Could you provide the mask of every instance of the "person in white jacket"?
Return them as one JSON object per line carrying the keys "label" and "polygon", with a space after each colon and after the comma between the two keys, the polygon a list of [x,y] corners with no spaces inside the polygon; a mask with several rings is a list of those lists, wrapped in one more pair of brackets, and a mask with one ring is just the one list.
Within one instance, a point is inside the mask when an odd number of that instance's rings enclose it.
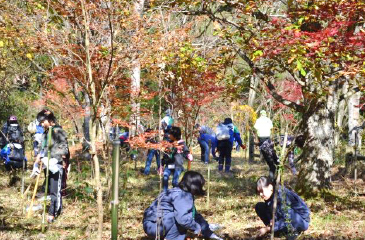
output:
{"label": "person in white jacket", "polygon": [[260,116],[256,121],[254,127],[257,133],[257,136],[259,141],[259,145],[262,145],[263,142],[271,138],[271,129],[273,128],[273,124],[271,120],[267,116],[267,114],[265,110],[261,110],[260,112]]}
{"label": "person in white jacket", "polygon": [[254,127],[256,131],[259,143],[258,145],[259,145],[261,155],[267,163],[269,167],[269,178],[274,179],[274,178],[276,171],[276,165],[278,164],[278,160],[274,147],[274,145],[270,138],[271,136],[271,130],[273,127],[272,121],[268,118],[265,110],[261,110],[260,112],[260,116],[256,121]]}

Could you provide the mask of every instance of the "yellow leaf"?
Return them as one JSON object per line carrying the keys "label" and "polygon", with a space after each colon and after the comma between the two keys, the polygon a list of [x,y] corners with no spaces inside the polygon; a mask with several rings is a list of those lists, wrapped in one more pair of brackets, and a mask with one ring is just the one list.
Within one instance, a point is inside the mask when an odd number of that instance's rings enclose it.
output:
{"label": "yellow leaf", "polygon": [[2,41],[0,41],[0,47],[4,47],[4,42]]}
{"label": "yellow leaf", "polygon": [[27,53],[26,56],[28,59],[32,59],[33,57],[31,53]]}

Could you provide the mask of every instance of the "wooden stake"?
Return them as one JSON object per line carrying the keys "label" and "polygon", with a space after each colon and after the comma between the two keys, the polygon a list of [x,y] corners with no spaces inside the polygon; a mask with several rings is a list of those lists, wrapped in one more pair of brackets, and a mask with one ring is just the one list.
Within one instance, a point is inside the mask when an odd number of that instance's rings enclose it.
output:
{"label": "wooden stake", "polygon": [[[36,181],[34,189],[32,199],[28,210],[27,217],[25,218],[30,218],[32,214],[32,208],[34,203],[35,195],[36,195],[39,182],[39,180],[41,173],[42,172],[40,172],[36,179]],[[42,162],[41,162],[39,167],[40,169],[40,171],[42,171]],[[28,189],[30,187],[29,185]]]}

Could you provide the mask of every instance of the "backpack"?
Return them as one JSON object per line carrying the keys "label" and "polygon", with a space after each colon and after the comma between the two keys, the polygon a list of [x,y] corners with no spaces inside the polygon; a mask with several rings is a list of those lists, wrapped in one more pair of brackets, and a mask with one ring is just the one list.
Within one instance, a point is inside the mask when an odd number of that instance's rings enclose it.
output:
{"label": "backpack", "polygon": [[9,159],[15,161],[23,161],[25,157],[24,152],[24,150],[21,144],[13,143],[15,144],[10,143],[12,144],[8,144],[8,148],[10,148]]}
{"label": "backpack", "polygon": [[216,136],[218,140],[225,140],[230,139],[230,130],[228,126],[224,124],[221,123],[217,126],[216,131]]}
{"label": "backpack", "polygon": [[8,133],[7,131],[8,140],[11,142],[21,142],[22,134],[20,128],[21,127],[17,124],[10,124],[10,126],[8,126]]}

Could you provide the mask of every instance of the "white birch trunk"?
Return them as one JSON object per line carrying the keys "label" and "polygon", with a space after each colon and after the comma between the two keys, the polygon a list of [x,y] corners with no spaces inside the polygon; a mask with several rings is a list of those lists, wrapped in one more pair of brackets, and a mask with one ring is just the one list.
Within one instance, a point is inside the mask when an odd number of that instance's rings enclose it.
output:
{"label": "white birch trunk", "polygon": [[[138,98],[140,91],[141,71],[141,67],[138,55],[138,51],[136,54],[135,60],[134,60],[132,65],[133,69],[132,68],[131,87],[131,95],[132,115],[130,120],[131,122],[130,136],[132,137],[136,135],[137,133],[137,129],[140,124],[140,104]],[[137,0],[134,4],[134,8],[135,14],[137,21],[136,32],[140,31],[139,30],[139,22],[141,17],[143,13],[143,9],[145,0]]]}
{"label": "white birch trunk", "polygon": [[[348,122],[349,136],[349,140],[348,144],[350,147],[354,147],[356,143],[355,138],[356,130],[353,130],[360,125],[360,107],[359,109],[361,93],[357,92],[350,97],[348,103]],[[359,148],[360,148],[361,139],[361,135],[359,133],[358,136],[357,140]]]}

